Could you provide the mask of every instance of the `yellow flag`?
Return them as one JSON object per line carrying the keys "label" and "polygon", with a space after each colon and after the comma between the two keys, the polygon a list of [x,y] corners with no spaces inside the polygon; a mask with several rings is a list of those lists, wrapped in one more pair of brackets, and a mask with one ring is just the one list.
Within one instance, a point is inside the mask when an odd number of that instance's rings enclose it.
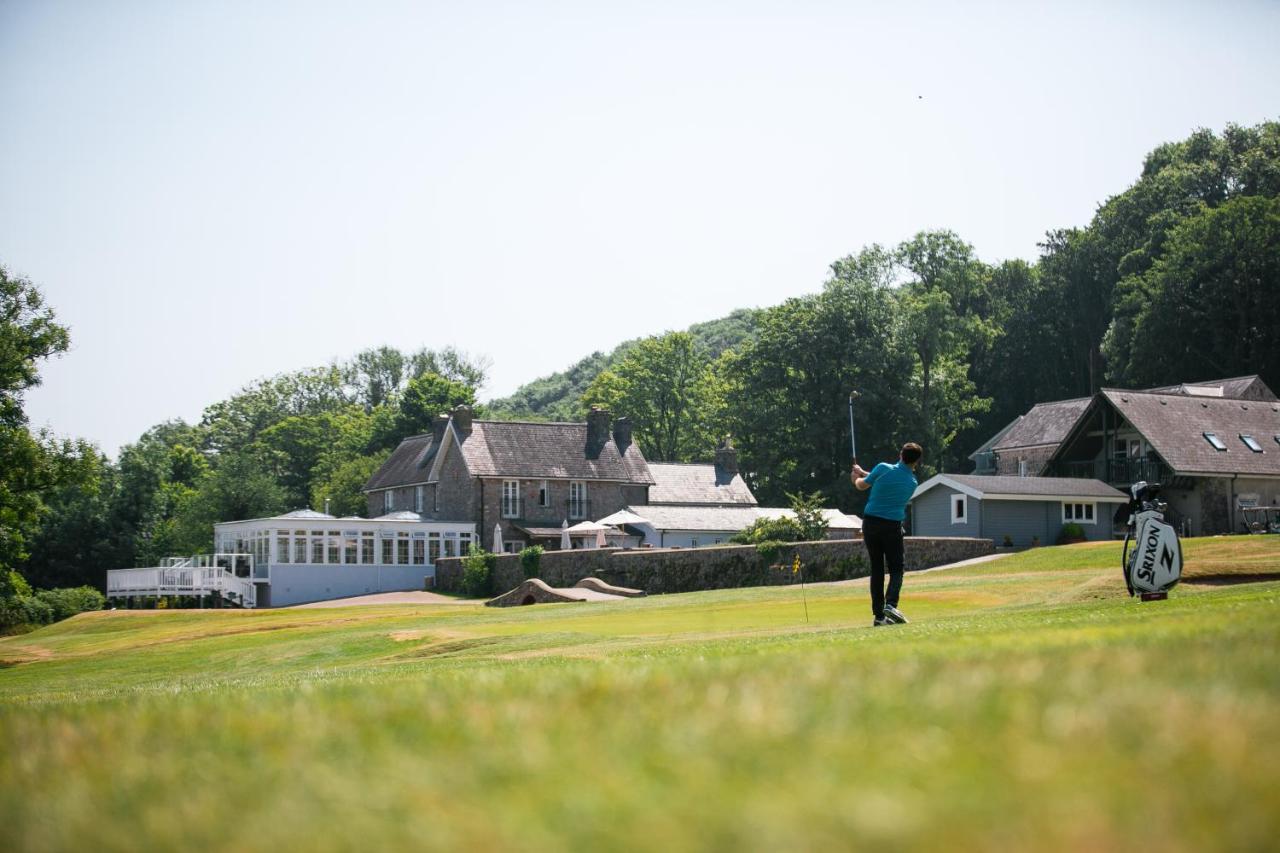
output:
{"label": "yellow flag", "polygon": [[793,570],[793,574],[799,572],[801,566],[801,562],[799,557],[797,553],[794,559],[792,568]]}

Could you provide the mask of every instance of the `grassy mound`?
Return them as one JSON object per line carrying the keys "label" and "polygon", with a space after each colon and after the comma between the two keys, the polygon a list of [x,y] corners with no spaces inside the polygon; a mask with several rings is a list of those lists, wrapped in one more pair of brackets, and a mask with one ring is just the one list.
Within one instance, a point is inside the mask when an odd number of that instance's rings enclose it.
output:
{"label": "grassy mound", "polygon": [[[711,592],[623,601],[496,610],[459,605],[246,612],[118,612],[87,614],[28,635],[0,640],[0,848],[376,849],[382,847],[563,849],[841,848],[885,844],[895,848],[1263,848],[1280,832],[1280,582],[1184,584],[1165,602],[1142,605],[1125,597],[1114,542],[1042,549],[970,567],[908,576],[902,604],[913,624],[872,630],[864,582]],[[1280,572],[1280,544],[1274,536],[1187,541],[1187,577],[1240,574],[1255,578]]]}

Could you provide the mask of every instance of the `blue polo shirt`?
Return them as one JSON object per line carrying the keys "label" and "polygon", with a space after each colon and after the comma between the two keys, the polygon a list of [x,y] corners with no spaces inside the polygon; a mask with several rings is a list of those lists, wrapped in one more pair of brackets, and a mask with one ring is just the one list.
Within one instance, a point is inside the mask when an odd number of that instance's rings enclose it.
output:
{"label": "blue polo shirt", "polygon": [[897,464],[877,463],[865,479],[871,486],[869,499],[864,510],[864,515],[875,516],[893,521],[904,521],[906,507],[919,484],[910,465],[900,460]]}

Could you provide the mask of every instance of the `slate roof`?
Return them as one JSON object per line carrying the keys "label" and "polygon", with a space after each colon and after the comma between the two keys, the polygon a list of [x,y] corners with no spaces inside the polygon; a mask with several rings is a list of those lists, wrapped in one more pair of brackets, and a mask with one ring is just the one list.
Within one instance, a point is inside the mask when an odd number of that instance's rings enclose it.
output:
{"label": "slate roof", "polygon": [[431,460],[434,456],[433,436],[429,433],[409,437],[403,440],[362,489],[368,491],[426,483],[428,477]]}
{"label": "slate roof", "polygon": [[[1280,401],[1266,401],[1195,397],[1180,395],[1103,389],[1102,394],[1144,437],[1177,475],[1212,474],[1230,474],[1280,476],[1280,445],[1275,438],[1280,435]],[[1226,451],[1216,451],[1204,437],[1205,432],[1215,433],[1227,447]],[[1240,434],[1252,435],[1263,449],[1261,453],[1250,450],[1239,438]]]}
{"label": "slate roof", "polygon": [[712,464],[649,463],[648,467],[654,483],[649,492],[649,505],[736,505],[753,506],[758,503],[739,473],[731,475]]}
{"label": "slate roof", "polygon": [[1278,398],[1257,374],[1247,376],[1188,383],[1147,389],[1151,393],[1165,393],[1198,396],[1193,389],[1221,388],[1223,398],[1232,399],[1251,399],[1263,401],[1274,401]]}
{"label": "slate roof", "polygon": [[919,485],[913,495],[913,500],[937,485],[947,485],[983,499],[1015,498],[1020,499],[1042,497],[1046,500],[1057,500],[1071,498],[1085,498],[1105,500],[1110,502],[1127,500],[1123,493],[1099,480],[1076,478],[998,476],[948,474],[940,474]]}
{"label": "slate roof", "polygon": [[620,481],[640,485],[652,485],[654,481],[647,463],[634,441],[621,453],[611,435],[594,456],[589,456],[587,446],[588,428],[585,423],[545,423],[490,421],[474,421],[470,434],[459,433],[460,445],[470,473],[478,477],[498,477]]}
{"label": "slate roof", "polygon": [[1089,405],[1092,397],[1074,399],[1037,404],[1016,422],[992,448],[997,451],[1007,449],[1051,445],[1056,445],[1063,441]]}

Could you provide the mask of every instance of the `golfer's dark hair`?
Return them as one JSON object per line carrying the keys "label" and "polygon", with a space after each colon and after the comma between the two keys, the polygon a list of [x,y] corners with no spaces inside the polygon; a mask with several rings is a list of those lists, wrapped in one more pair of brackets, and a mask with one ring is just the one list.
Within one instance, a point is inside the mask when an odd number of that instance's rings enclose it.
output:
{"label": "golfer's dark hair", "polygon": [[912,442],[908,442],[902,447],[901,454],[901,459],[908,464],[913,464],[922,458],[923,454],[923,449],[919,444]]}

